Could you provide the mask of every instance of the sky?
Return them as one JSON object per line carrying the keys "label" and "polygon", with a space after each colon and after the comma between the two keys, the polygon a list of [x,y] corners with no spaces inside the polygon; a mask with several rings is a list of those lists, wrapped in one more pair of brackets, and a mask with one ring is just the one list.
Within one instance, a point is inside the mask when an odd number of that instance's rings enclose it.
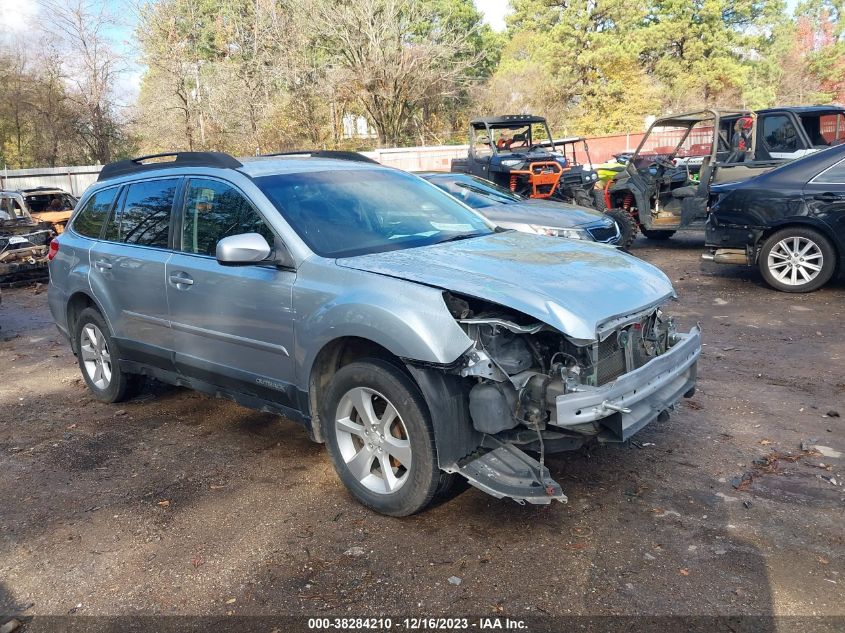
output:
{"label": "sky", "polygon": [[509,0],[474,0],[475,7],[483,13],[485,21],[496,31],[503,31],[505,28],[505,16],[508,11]]}

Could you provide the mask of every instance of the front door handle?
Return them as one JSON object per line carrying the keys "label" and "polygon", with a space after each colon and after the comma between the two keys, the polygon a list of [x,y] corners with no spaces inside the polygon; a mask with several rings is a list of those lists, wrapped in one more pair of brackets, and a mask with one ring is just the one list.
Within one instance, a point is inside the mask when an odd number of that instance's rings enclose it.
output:
{"label": "front door handle", "polygon": [[95,268],[101,271],[109,270],[112,269],[112,264],[105,260],[96,260],[94,263]]}
{"label": "front door handle", "polygon": [[194,283],[192,278],[188,274],[183,272],[174,273],[169,276],[169,281],[176,286],[181,289],[180,286],[190,286]]}
{"label": "front door handle", "polygon": [[819,194],[813,196],[815,200],[826,202],[834,202],[841,199],[844,195],[830,192],[827,192]]}

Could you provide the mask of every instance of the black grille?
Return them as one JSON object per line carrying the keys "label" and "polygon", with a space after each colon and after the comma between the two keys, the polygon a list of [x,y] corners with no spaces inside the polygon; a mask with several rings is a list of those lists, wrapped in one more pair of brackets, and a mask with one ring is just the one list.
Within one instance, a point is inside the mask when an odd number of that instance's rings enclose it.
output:
{"label": "black grille", "polygon": [[617,238],[617,227],[613,224],[608,227],[599,227],[587,228],[588,231],[595,241],[602,242],[607,242]]}

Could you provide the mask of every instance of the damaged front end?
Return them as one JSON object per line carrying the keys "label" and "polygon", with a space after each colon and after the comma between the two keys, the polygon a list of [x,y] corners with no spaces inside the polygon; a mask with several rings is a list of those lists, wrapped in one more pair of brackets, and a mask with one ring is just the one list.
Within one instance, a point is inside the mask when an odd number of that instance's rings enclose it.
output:
{"label": "damaged front end", "polygon": [[[695,391],[697,361],[701,348],[699,327],[685,334],[676,332],[672,318],[665,316],[659,307],[651,307],[635,313],[616,317],[598,326],[595,340],[575,340],[548,325],[495,304],[446,292],[443,297],[449,310],[474,344],[450,370],[473,383],[469,389],[469,409],[473,427],[483,437],[476,451],[443,469],[462,474],[471,484],[496,497],[510,497],[517,501],[543,504],[555,499],[565,502],[567,498],[544,464],[545,454],[578,449],[587,441],[623,442],[653,420],[667,415],[681,397],[690,397]],[[525,451],[539,455],[537,460]]]}
{"label": "damaged front end", "polygon": [[0,283],[16,281],[23,279],[41,277],[46,275],[49,244],[55,233],[48,227],[38,224],[30,224],[11,221],[12,222],[0,222]]}

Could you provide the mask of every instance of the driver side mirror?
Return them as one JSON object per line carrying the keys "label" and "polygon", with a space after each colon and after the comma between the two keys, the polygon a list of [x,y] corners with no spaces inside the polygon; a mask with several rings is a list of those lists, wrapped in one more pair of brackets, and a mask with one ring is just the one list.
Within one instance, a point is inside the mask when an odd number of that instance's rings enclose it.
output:
{"label": "driver side mirror", "polygon": [[246,233],[226,237],[218,241],[216,248],[216,258],[219,263],[226,265],[242,265],[259,263],[267,260],[273,250],[263,236],[257,233]]}

